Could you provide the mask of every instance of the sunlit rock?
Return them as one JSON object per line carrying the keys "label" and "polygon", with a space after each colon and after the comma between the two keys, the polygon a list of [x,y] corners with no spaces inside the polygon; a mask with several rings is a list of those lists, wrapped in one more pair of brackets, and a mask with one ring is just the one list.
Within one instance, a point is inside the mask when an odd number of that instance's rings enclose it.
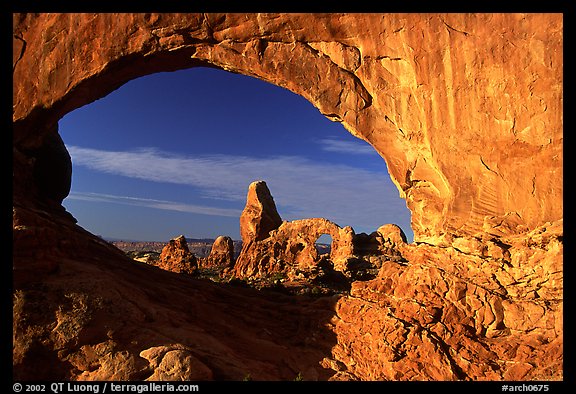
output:
{"label": "sunlit rock", "polygon": [[[293,380],[300,370],[304,379],[413,380],[563,380],[563,14],[472,13],[468,14],[108,14],[13,13],[13,380],[127,380],[192,378],[235,380]],[[223,287],[134,262],[110,245],[76,225],[59,203],[69,190],[70,168],[66,151],[55,134],[58,120],[70,111],[97,100],[138,76],[205,65],[253,76],[300,94],[322,113],[369,143],[385,159],[390,175],[411,212],[415,243],[400,243],[401,233],[368,236],[365,250],[377,251],[381,245],[395,243],[399,257],[371,256],[381,264],[375,279],[352,282],[350,294],[316,299],[275,295],[245,288]],[[256,197],[244,222],[242,237],[254,241],[243,246],[260,256],[259,246],[276,236],[283,240],[261,263],[239,258],[234,269],[245,276],[273,268],[272,257],[297,256],[286,264],[308,268],[315,257],[312,246],[297,239],[307,222],[283,224],[254,189]],[[342,254],[350,247],[350,230],[335,228],[340,236]],[[179,261],[193,266],[184,250]]]}
{"label": "sunlit rock", "polygon": [[232,239],[227,236],[218,236],[213,244],[209,255],[205,258],[199,260],[199,264],[203,268],[225,268],[233,266],[234,262],[234,244]]}
{"label": "sunlit rock", "polygon": [[168,244],[163,248],[159,258],[158,267],[172,272],[192,274],[196,271],[198,267],[197,260],[193,253],[190,252],[185,237],[182,235],[174,239],[170,240]]}
{"label": "sunlit rock", "polygon": [[265,182],[263,181],[257,181],[250,184],[248,191],[247,200],[245,207],[240,218],[240,231],[243,243],[247,243],[254,239],[258,241],[268,237],[270,232],[278,228],[282,223],[282,219],[278,213],[272,196]]}

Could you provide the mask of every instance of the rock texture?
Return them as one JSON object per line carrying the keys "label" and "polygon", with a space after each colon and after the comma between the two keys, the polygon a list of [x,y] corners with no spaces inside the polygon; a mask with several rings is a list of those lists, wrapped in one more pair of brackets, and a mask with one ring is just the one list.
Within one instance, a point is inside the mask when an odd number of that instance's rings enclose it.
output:
{"label": "rock texture", "polygon": [[[299,373],[306,379],[457,380],[562,379],[563,131],[563,16],[559,14],[98,14],[13,14],[13,380],[234,379],[293,380]],[[405,244],[385,229],[352,238],[359,248],[370,252],[369,260],[380,267],[376,278],[353,282],[349,294],[317,298],[295,297],[206,282],[132,261],[115,248],[79,227],[60,204],[70,191],[71,162],[58,132],[57,121],[69,112],[102,97],[139,75],[207,65],[259,78],[302,95],[325,115],[371,145],[386,161],[391,177],[411,211],[415,243]],[[261,215],[262,220],[246,225],[246,236],[264,243],[274,231],[292,233],[303,230],[306,222],[283,224],[279,218]],[[271,211],[257,202],[266,201],[254,189],[256,213]],[[392,247],[398,254],[393,259],[377,252]],[[297,263],[307,265],[312,250]],[[286,244],[299,245],[291,235]]]}
{"label": "rock texture", "polygon": [[346,364],[345,372],[363,380],[457,380],[470,379],[493,380],[554,380],[560,375],[563,351],[562,278],[562,224],[547,224],[523,237],[514,236],[498,239],[471,239],[470,242],[480,242],[484,248],[483,256],[473,255],[452,247],[440,248],[425,244],[407,244],[399,247],[404,261],[384,261],[377,278],[371,281],[354,283],[349,297],[342,298],[337,305],[336,331],[339,343],[332,349],[333,358]]}
{"label": "rock texture", "polygon": [[186,239],[182,234],[176,238],[171,240],[162,250],[158,262],[158,267],[168,271],[179,273],[193,274],[198,267],[197,258],[189,250]]}
{"label": "rock texture", "polygon": [[149,360],[150,368],[155,372],[145,380],[157,381],[167,381],[180,380],[184,381],[213,380],[213,373],[209,368],[195,357],[193,352],[180,344],[175,346],[160,346],[154,347],[144,350],[140,353],[140,357]]}

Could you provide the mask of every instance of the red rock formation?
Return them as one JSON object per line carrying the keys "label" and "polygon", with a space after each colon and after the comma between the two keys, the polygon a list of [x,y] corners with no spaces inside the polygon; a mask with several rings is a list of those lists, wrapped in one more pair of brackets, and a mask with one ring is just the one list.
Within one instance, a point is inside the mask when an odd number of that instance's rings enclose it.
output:
{"label": "red rock formation", "polygon": [[234,244],[232,239],[227,236],[220,236],[214,241],[209,255],[203,259],[199,259],[199,262],[202,268],[225,268],[233,266],[235,260],[234,257]]}
{"label": "red rock formation", "polygon": [[397,246],[407,243],[407,239],[402,229],[398,226],[394,224],[385,224],[377,229],[377,233],[382,237],[384,241]]}
{"label": "red rock formation", "polygon": [[355,235],[352,241],[353,245],[354,256],[370,262],[374,267],[381,267],[382,260],[393,258],[397,260],[402,258],[398,248],[406,243],[406,236],[400,227],[394,224],[387,224],[380,227],[374,232],[368,235],[363,233]]}
{"label": "red rock formation", "polygon": [[196,257],[189,250],[185,237],[182,235],[174,239],[170,240],[168,244],[163,248],[158,261],[158,267],[168,271],[180,273],[192,274],[197,270],[198,266]]}
{"label": "red rock formation", "polygon": [[[563,352],[562,301],[563,132],[562,127],[563,17],[559,14],[78,14],[13,14],[13,265],[14,269],[13,360],[14,380],[211,378],[240,380],[249,373],[254,379],[293,379],[300,370],[305,379],[540,379],[562,379]],[[139,75],[206,65],[257,77],[302,95],[330,119],[341,122],[352,134],[369,142],[386,160],[391,177],[411,212],[416,244],[400,244],[401,260],[382,260],[378,278],[353,284],[350,296],[312,300],[259,293],[250,289],[226,288],[133,262],[116,249],[77,226],[60,204],[69,191],[71,163],[57,131],[57,122],[66,113],[102,97]],[[281,223],[273,218],[271,227],[252,228],[253,233],[264,238]]]}
{"label": "red rock formation", "polygon": [[[266,237],[258,239],[255,231],[250,230],[255,222],[260,221],[261,211],[247,208],[254,205],[254,194],[249,191],[245,208],[240,221],[240,230],[243,236],[243,247],[234,267],[233,274],[238,277],[245,278],[264,277],[279,273],[287,274],[288,278],[293,278],[300,272],[310,272],[316,269],[321,259],[316,247],[316,241],[323,235],[330,235],[332,239],[329,260],[335,270],[345,273],[348,277],[355,270],[353,266],[358,264],[361,260],[370,261],[369,256],[400,256],[397,247],[407,242],[406,238],[401,228],[393,224],[384,225],[371,235],[361,234],[356,235],[350,226],[343,228],[325,218],[313,218],[284,222],[276,229],[267,233]],[[272,200],[270,192],[266,187],[266,198]],[[274,207],[274,215],[278,215]],[[380,266],[378,258],[376,266]],[[253,188],[254,182],[249,188]]]}
{"label": "red rock formation", "polygon": [[[337,309],[339,318],[335,328],[339,342],[332,350],[333,358],[344,363],[346,373],[364,380],[460,380],[465,379],[488,380],[556,380],[561,372],[563,348],[562,285],[562,225],[548,224],[524,236],[505,237],[495,242],[488,239],[479,240],[495,253],[481,257],[465,253],[453,248],[440,248],[424,244],[406,244],[400,247],[404,262],[385,261],[377,278],[371,281],[353,283],[350,297],[340,299]],[[374,337],[385,338],[381,341],[373,341]]]}
{"label": "red rock formation", "polygon": [[234,267],[234,275],[241,277],[253,277],[268,276],[274,273],[282,272],[292,277],[295,272],[301,271],[306,272],[317,266],[320,257],[317,251],[315,243],[323,234],[329,234],[332,238],[330,258],[334,263],[336,269],[344,265],[347,259],[353,255],[353,246],[352,241],[354,233],[351,227],[342,228],[324,218],[312,218],[283,223],[277,230],[272,231],[268,237],[262,240],[248,239],[239,256]]}
{"label": "red rock formation", "polygon": [[174,346],[160,346],[154,347],[144,350],[140,353],[140,357],[148,360],[150,364],[150,369],[155,372],[145,380],[158,381],[183,380],[186,381],[209,380],[213,380],[213,371],[195,357],[193,351],[180,345]]}
{"label": "red rock formation", "polygon": [[268,237],[270,232],[278,228],[282,223],[282,219],[278,213],[272,196],[265,182],[263,181],[257,181],[250,184],[248,191],[246,204],[240,218],[240,232],[243,243],[246,244],[253,240],[259,241]]}

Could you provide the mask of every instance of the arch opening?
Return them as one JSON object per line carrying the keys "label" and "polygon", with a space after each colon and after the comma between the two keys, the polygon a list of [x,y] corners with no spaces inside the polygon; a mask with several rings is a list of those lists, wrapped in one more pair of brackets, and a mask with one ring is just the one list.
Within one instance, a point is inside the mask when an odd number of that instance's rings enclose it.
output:
{"label": "arch opening", "polygon": [[[87,204],[106,204],[113,215],[141,229],[152,225],[168,234],[190,233],[190,227],[182,223],[171,228],[163,227],[160,212],[178,223],[177,215],[209,216],[218,220],[203,220],[210,233],[197,233],[197,238],[212,238],[225,234],[237,237],[231,227],[237,228],[237,218],[244,203],[245,188],[253,179],[268,178],[285,220],[321,216],[366,231],[379,227],[380,221],[366,224],[355,222],[359,213],[352,212],[342,215],[345,200],[356,206],[354,199],[357,194],[369,194],[374,175],[388,183],[388,191],[395,191],[385,167],[385,163],[370,146],[347,133],[338,123],[328,122],[305,99],[263,81],[210,68],[199,67],[170,73],[157,73],[136,80],[92,105],[109,108],[108,124],[104,115],[96,115],[87,127],[79,122],[91,112],[90,105],[75,111],[60,120],[60,129],[75,165],[72,191],[63,204],[78,218],[81,225],[92,219],[79,214],[78,207],[84,204],[84,211],[100,220],[99,228],[110,228],[94,210],[86,209]],[[149,99],[155,89],[163,92],[164,107],[158,108],[154,118]],[[122,111],[142,113],[141,122],[131,123],[123,119]],[[101,234],[105,232],[88,226],[89,230],[109,238],[135,239],[135,236]],[[257,102],[270,103],[279,98],[276,108],[255,109]],[[334,182],[342,178],[347,184],[339,198]],[[251,131],[248,121],[259,114],[262,122]],[[406,215],[402,224],[409,226],[410,218],[404,202],[396,196]],[[147,211],[151,215],[126,215],[127,208]],[[107,177],[115,179],[116,189],[101,187]],[[217,134],[226,128],[235,129],[235,135],[226,129],[231,140]],[[299,123],[292,124],[296,111],[305,117]],[[146,192],[135,195],[132,191],[145,184]],[[394,221],[381,211],[381,222]],[[293,129],[307,123],[307,133]],[[158,236],[146,235],[143,240],[159,240]],[[156,128],[156,132],[147,133],[139,128]],[[349,186],[359,180],[363,182],[353,190]],[[182,87],[185,79],[194,92]],[[123,101],[132,103],[127,108],[117,104]],[[120,137],[123,128],[129,131],[127,136]],[[357,164],[363,161],[367,163],[365,169]],[[177,119],[175,113],[188,114]],[[304,203],[311,201],[312,205],[305,208]],[[374,217],[374,211],[364,216]],[[179,168],[187,173],[177,174]],[[207,174],[204,178],[194,172]],[[177,106],[169,111],[166,106]],[[220,181],[209,174],[216,174]],[[226,225],[217,226],[218,221]]]}
{"label": "arch opening", "polygon": [[327,234],[321,234],[315,242],[315,246],[317,251],[320,257],[321,256],[325,255],[329,256],[332,248],[333,237],[329,234],[325,233]]}

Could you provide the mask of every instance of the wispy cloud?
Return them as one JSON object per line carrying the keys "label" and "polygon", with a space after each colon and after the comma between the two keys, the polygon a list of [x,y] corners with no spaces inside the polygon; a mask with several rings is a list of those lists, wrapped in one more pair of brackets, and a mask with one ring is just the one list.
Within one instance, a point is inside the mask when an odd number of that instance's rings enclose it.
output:
{"label": "wispy cloud", "polygon": [[119,204],[174,211],[207,215],[214,216],[237,217],[241,214],[241,210],[236,209],[220,208],[208,206],[189,204],[178,202],[162,200],[125,196],[114,195],[101,193],[71,192],[67,199],[96,202],[102,202]]}
{"label": "wispy cloud", "polygon": [[[404,202],[399,199],[397,190],[386,173],[370,171],[346,165],[337,165],[319,162],[296,156],[280,156],[265,158],[225,155],[181,156],[147,148],[128,151],[106,151],[68,145],[74,166],[82,166],[95,171],[155,182],[179,184],[193,186],[199,191],[200,197],[238,202],[238,207],[243,207],[248,185],[255,180],[266,180],[283,219],[288,220],[310,217],[325,217],[341,225],[364,226],[375,228],[382,224],[397,221],[399,216],[407,216]],[[164,201],[125,199],[126,203],[146,204],[156,207],[164,206],[176,211],[178,204]],[[190,211],[195,209],[206,213],[206,208],[183,204],[182,209]],[[225,210],[219,213],[224,216],[231,212]]]}
{"label": "wispy cloud", "polygon": [[346,141],[337,139],[328,138],[319,140],[320,148],[325,151],[341,153],[350,154],[358,154],[362,155],[375,154],[375,150],[371,146],[366,143],[359,140],[356,142]]}

